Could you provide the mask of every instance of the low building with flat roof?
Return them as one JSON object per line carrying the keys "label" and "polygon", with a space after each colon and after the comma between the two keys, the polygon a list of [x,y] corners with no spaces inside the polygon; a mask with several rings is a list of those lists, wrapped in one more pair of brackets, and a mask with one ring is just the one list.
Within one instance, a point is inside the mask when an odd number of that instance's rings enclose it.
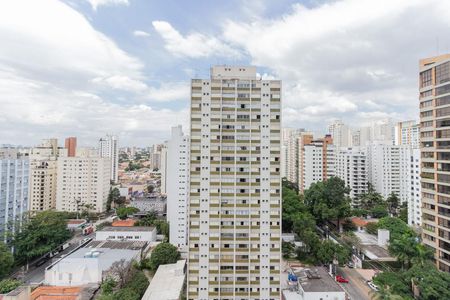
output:
{"label": "low building with flat roof", "polygon": [[152,242],[156,241],[157,229],[154,227],[138,226],[120,227],[107,226],[96,232],[96,240],[104,240],[127,241],[135,241]]}
{"label": "low building with flat roof", "polygon": [[107,275],[109,270],[114,263],[123,260],[127,263],[131,263],[132,260],[140,261],[147,243],[140,241],[93,241],[85,246],[78,249],[47,267],[45,271],[45,277],[44,284],[54,286],[66,286],[70,287],[91,284],[100,284]]}
{"label": "low building with flat roof", "polygon": [[176,300],[180,299],[184,283],[185,278],[186,264],[186,260],[179,260],[177,263],[173,264],[160,265],[150,283],[150,284],[141,300]]}
{"label": "low building with flat roof", "polygon": [[346,299],[346,294],[342,287],[333,279],[323,267],[319,267],[315,268],[304,268],[299,271],[294,271],[294,273],[298,278],[297,284],[291,285],[289,289],[283,290],[282,295],[282,300],[319,300],[323,299],[344,300]]}

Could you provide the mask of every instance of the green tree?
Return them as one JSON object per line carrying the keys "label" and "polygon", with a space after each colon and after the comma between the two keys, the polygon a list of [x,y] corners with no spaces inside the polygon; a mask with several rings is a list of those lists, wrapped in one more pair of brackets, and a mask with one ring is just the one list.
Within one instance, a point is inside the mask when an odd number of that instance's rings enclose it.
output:
{"label": "green tree", "polygon": [[301,198],[296,190],[292,188],[292,183],[287,181],[283,181],[282,192],[282,226],[283,232],[292,232],[293,228],[294,219],[297,214],[302,212],[306,212],[307,210]]}
{"label": "green tree", "polygon": [[167,221],[158,219],[154,221],[154,225],[156,226],[157,232],[159,234],[161,234],[165,236],[166,240],[170,239],[169,238],[169,234],[170,232],[169,228],[169,224]]}
{"label": "green tree", "polygon": [[388,215],[388,210],[386,206],[386,204],[382,203],[384,204],[379,204],[375,205],[371,210],[370,208],[370,215],[375,218],[380,218],[387,217]]}
{"label": "green tree", "polygon": [[405,222],[398,218],[392,217],[383,217],[385,218],[381,218],[377,224],[378,229],[385,229],[389,230],[390,234],[390,241],[398,239],[403,235],[406,234],[410,236],[414,237],[418,236],[416,234]]}
{"label": "green tree", "polygon": [[401,204],[399,214],[399,218],[406,223],[408,223],[408,211],[407,202],[405,202]]}
{"label": "green tree", "polygon": [[303,240],[306,231],[315,231],[316,229],[316,224],[313,216],[308,212],[298,212],[294,217],[293,229],[294,233],[296,233],[300,240]]}
{"label": "green tree", "polygon": [[21,285],[21,282],[17,280],[11,279],[5,279],[1,281],[0,282],[0,294],[6,294],[15,289]]}
{"label": "green tree", "polygon": [[149,263],[150,263],[149,268],[154,271],[156,271],[160,264],[168,264],[175,263],[179,260],[180,256],[180,254],[175,246],[167,242],[163,242],[163,243],[158,244],[152,252],[151,255]]}
{"label": "green tree", "polygon": [[282,254],[284,259],[289,259],[294,251],[294,245],[290,242],[288,242],[282,241]]}
{"label": "green tree", "polygon": [[103,282],[101,285],[101,288],[102,294],[109,295],[113,293],[115,287],[117,286],[117,282],[111,277],[107,277]]}
{"label": "green tree", "polygon": [[360,196],[358,200],[359,200],[359,208],[369,211],[377,205],[385,203],[383,197],[380,193],[376,192],[373,186],[369,181],[368,183],[368,191]]}
{"label": "green tree", "polygon": [[138,210],[140,209],[133,207],[119,207],[116,211],[117,216],[122,220],[124,220],[128,218],[128,216],[133,214],[140,211]]}
{"label": "green tree", "polygon": [[340,219],[350,216],[351,208],[350,204],[351,200],[349,196],[350,188],[346,187],[344,181],[337,177],[332,177],[323,182],[318,182],[311,185],[309,189],[304,192],[305,203],[312,214],[320,224],[336,220],[337,222],[338,229],[340,229]]}
{"label": "green tree", "polygon": [[393,191],[388,197],[386,200],[388,210],[391,215],[396,216],[398,215],[398,211],[400,206],[400,200],[398,196]]}
{"label": "green tree", "polygon": [[110,190],[108,196],[106,207],[107,211],[110,211],[111,209],[112,204],[114,204],[115,207],[120,206],[120,192],[118,188],[116,187],[114,188],[110,188]]}
{"label": "green tree", "polygon": [[147,192],[151,194],[155,190],[155,186],[153,185],[148,185],[147,188]]}
{"label": "green tree", "polygon": [[66,241],[71,237],[71,234],[67,227],[65,215],[62,213],[50,210],[37,213],[34,217],[25,220],[21,231],[16,233],[11,244],[15,247],[15,259],[20,263],[42,255],[47,253]]}
{"label": "green tree", "polygon": [[10,250],[4,243],[0,242],[0,280],[6,277],[11,272],[13,264],[14,264],[14,258]]}
{"label": "green tree", "polygon": [[346,248],[329,240],[326,240],[321,243],[316,255],[318,260],[319,261],[324,264],[328,264],[332,263],[335,258],[340,264],[344,264],[349,260],[350,256],[350,251]]}

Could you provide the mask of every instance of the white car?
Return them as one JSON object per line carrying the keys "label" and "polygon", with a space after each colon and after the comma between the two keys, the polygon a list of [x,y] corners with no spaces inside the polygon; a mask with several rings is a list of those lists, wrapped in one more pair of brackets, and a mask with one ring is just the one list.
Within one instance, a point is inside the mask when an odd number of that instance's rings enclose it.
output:
{"label": "white car", "polygon": [[367,283],[370,288],[375,291],[379,291],[378,285],[377,287],[372,281],[368,281]]}

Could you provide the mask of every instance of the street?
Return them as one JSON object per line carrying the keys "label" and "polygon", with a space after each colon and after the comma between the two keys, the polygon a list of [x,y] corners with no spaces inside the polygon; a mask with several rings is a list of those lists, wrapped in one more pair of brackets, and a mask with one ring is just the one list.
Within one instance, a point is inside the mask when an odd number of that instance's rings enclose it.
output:
{"label": "street", "polygon": [[349,280],[349,283],[339,283],[344,289],[352,300],[369,300],[370,298],[369,293],[371,290],[367,284],[362,276],[354,269],[346,267],[342,268],[338,267],[337,270],[337,274]]}
{"label": "street", "polygon": [[82,234],[77,234],[71,239],[67,242],[70,244],[68,248],[59,253],[40,266],[37,267],[31,266],[34,263],[31,263],[28,271],[24,271],[25,266],[19,271],[14,274],[13,273],[13,277],[17,278],[27,284],[40,284],[44,280],[45,276],[45,268],[52,264],[52,263],[60,258],[64,255],[66,255],[79,246],[81,241],[86,238],[92,238],[95,233],[86,236],[80,235]]}

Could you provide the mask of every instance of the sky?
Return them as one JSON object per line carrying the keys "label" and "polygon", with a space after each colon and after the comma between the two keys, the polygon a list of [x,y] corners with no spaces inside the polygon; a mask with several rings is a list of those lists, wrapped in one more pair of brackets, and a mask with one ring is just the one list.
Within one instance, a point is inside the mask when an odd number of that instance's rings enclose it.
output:
{"label": "sky", "polygon": [[0,2],[0,144],[37,145],[41,139],[55,137],[61,140],[68,136],[77,136],[79,145],[95,146],[99,138],[107,133],[118,134],[121,146],[148,146],[169,139],[170,127],[180,124],[188,131],[190,78],[209,78],[209,68],[214,65],[256,65],[261,76],[283,80],[283,126],[304,128],[325,133],[327,124],[338,118],[353,127],[366,125],[375,120],[390,118],[394,120],[418,119],[418,59],[450,52],[450,0],[352,0],[330,1],[313,0],[303,1],[279,0],[275,1],[139,0],[6,0]]}

